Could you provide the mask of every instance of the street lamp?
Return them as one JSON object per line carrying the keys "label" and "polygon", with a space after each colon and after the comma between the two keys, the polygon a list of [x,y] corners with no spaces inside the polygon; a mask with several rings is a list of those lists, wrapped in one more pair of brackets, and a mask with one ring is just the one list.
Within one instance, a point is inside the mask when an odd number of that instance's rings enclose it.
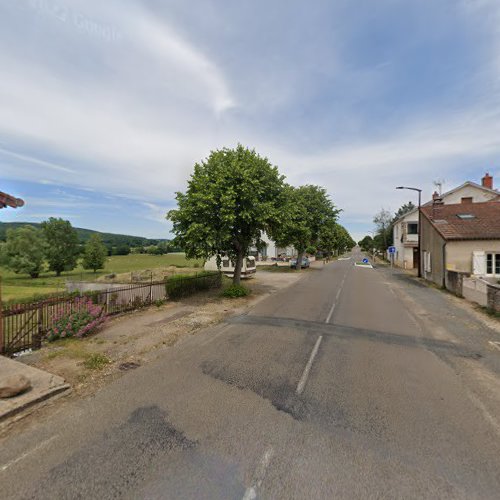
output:
{"label": "street lamp", "polygon": [[400,186],[395,189],[405,189],[414,191],[418,192],[418,243],[417,247],[418,253],[418,277],[422,277],[421,268],[421,264],[422,260],[421,255],[421,194],[422,190],[418,188],[410,187]]}

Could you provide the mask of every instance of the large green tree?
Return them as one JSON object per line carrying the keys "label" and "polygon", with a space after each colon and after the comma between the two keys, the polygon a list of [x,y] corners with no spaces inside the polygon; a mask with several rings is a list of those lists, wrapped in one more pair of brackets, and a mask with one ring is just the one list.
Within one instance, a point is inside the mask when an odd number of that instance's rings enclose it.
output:
{"label": "large green tree", "polygon": [[101,237],[97,234],[93,234],[85,245],[82,263],[84,269],[90,269],[94,271],[94,273],[99,269],[103,269],[108,256],[108,252],[107,248],[102,241]]}
{"label": "large green tree", "polygon": [[366,252],[370,252],[373,250],[374,246],[374,242],[372,237],[368,235],[365,235],[363,239],[358,242],[358,244],[361,248],[362,250]]}
{"label": "large green tree", "polygon": [[395,220],[405,215],[415,209],[416,207],[412,201],[409,201],[409,202],[402,205],[394,215],[394,220]]}
{"label": "large green tree", "polygon": [[0,247],[0,263],[17,274],[23,273],[27,274],[32,278],[37,278],[43,269],[46,247],[46,242],[41,230],[28,225],[13,229],[8,229],[6,233],[7,242]]}
{"label": "large green tree", "polygon": [[235,263],[234,284],[240,284],[242,262],[252,244],[260,244],[261,233],[279,224],[281,217],[280,206],[282,202],[284,177],[279,174],[277,167],[272,166],[268,160],[260,156],[254,151],[239,145],[234,149],[225,149],[213,151],[207,159],[195,165],[185,193],[176,193],[178,208],[168,212],[167,216],[173,223],[173,231],[176,236],[176,243],[183,247],[188,258],[207,258],[224,253],[228,254]]}
{"label": "large green tree", "polygon": [[392,226],[393,220],[391,215],[389,211],[383,208],[374,216],[373,221],[376,227],[376,234],[374,237],[375,247],[382,252],[385,253],[388,246],[392,241]]}
{"label": "large green tree", "polygon": [[279,246],[293,245],[298,253],[296,270],[300,270],[303,256],[308,246],[319,247],[321,233],[327,225],[335,223],[339,212],[335,207],[324,188],[313,185],[305,185],[300,187],[286,186],[283,209],[285,216],[283,222],[272,230],[271,235]]}
{"label": "large green tree", "polygon": [[47,259],[50,270],[56,272],[56,276],[60,276],[61,272],[71,270],[76,267],[79,250],[78,243],[78,237],[77,233],[73,228],[70,222],[59,218],[50,217],[48,221],[44,221],[41,225],[48,245],[47,250]]}
{"label": "large green tree", "polygon": [[355,242],[345,227],[337,223],[337,249],[340,254],[350,250],[357,244]]}

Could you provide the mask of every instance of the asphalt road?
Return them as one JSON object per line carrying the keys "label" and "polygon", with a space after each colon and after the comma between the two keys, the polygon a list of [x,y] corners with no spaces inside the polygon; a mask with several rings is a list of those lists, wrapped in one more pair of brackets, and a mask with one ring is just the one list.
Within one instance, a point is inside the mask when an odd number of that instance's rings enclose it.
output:
{"label": "asphalt road", "polygon": [[443,294],[389,269],[367,269],[354,266],[354,259],[336,261],[318,270],[311,270],[296,284],[257,304],[251,311],[174,346],[154,362],[130,372],[88,399],[65,406],[50,419],[0,442],[0,498],[91,499],[124,498],[218,499],[293,498],[500,498],[500,351],[488,342],[497,335]]}

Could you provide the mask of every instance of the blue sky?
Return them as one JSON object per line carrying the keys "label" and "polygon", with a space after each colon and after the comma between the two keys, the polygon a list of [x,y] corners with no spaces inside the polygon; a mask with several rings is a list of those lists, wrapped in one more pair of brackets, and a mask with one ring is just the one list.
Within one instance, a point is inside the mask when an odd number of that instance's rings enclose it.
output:
{"label": "blue sky", "polygon": [[60,215],[80,227],[154,237],[169,237],[170,224],[163,215],[175,205],[174,192],[184,189],[194,163],[206,157],[212,149],[235,146],[239,142],[268,157],[293,184],[315,183],[325,186],[337,206],[343,209],[341,220],[357,240],[373,228],[372,217],[381,207],[394,211],[414,195],[393,189],[399,184],[420,187],[429,198],[436,179],[444,179],[445,191],[469,179],[478,182],[487,170],[500,187],[500,2],[493,0],[344,0],[235,2],[227,0],[118,0],[0,0],[0,190],[25,198],[25,208],[1,211],[1,221],[37,221]]}

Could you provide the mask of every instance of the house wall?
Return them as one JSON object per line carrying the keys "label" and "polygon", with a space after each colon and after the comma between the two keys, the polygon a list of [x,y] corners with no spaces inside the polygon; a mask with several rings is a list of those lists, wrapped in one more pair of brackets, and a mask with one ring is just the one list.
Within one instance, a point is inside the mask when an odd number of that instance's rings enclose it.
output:
{"label": "house wall", "polygon": [[254,256],[259,260],[263,260],[275,258],[282,254],[286,254],[289,258],[297,254],[293,246],[283,248],[281,247],[277,247],[274,241],[264,232],[261,235],[261,239],[266,245],[266,247],[262,253],[258,252],[256,247],[251,247],[250,254]]}
{"label": "house wall", "polygon": [[[413,268],[413,247],[405,247],[404,242],[400,241],[405,233],[405,227],[409,221],[410,222],[418,223],[418,211],[406,215],[397,222],[394,227],[393,238],[393,245],[396,249],[395,260],[395,264],[400,267],[409,269]],[[418,235],[407,235],[407,239],[416,243],[418,243]]]}
{"label": "house wall", "polygon": [[459,189],[455,192],[449,194],[442,197],[443,204],[460,204],[463,197],[473,197],[472,203],[484,202],[489,201],[499,195],[487,192],[474,186],[464,186],[463,188]]}
{"label": "house wall", "polygon": [[474,251],[480,251],[500,253],[500,240],[472,240],[470,241],[449,241],[447,245],[446,268],[450,270],[471,273],[473,272],[472,265],[472,256]]}
{"label": "house wall", "polygon": [[[447,248],[445,248],[445,241],[437,232],[430,223],[425,216],[422,216],[422,224],[421,231],[422,239],[421,246],[422,276],[426,279],[440,286],[444,286],[444,272],[443,251],[447,253]],[[431,271],[426,270],[424,255],[425,252],[430,252]]]}

